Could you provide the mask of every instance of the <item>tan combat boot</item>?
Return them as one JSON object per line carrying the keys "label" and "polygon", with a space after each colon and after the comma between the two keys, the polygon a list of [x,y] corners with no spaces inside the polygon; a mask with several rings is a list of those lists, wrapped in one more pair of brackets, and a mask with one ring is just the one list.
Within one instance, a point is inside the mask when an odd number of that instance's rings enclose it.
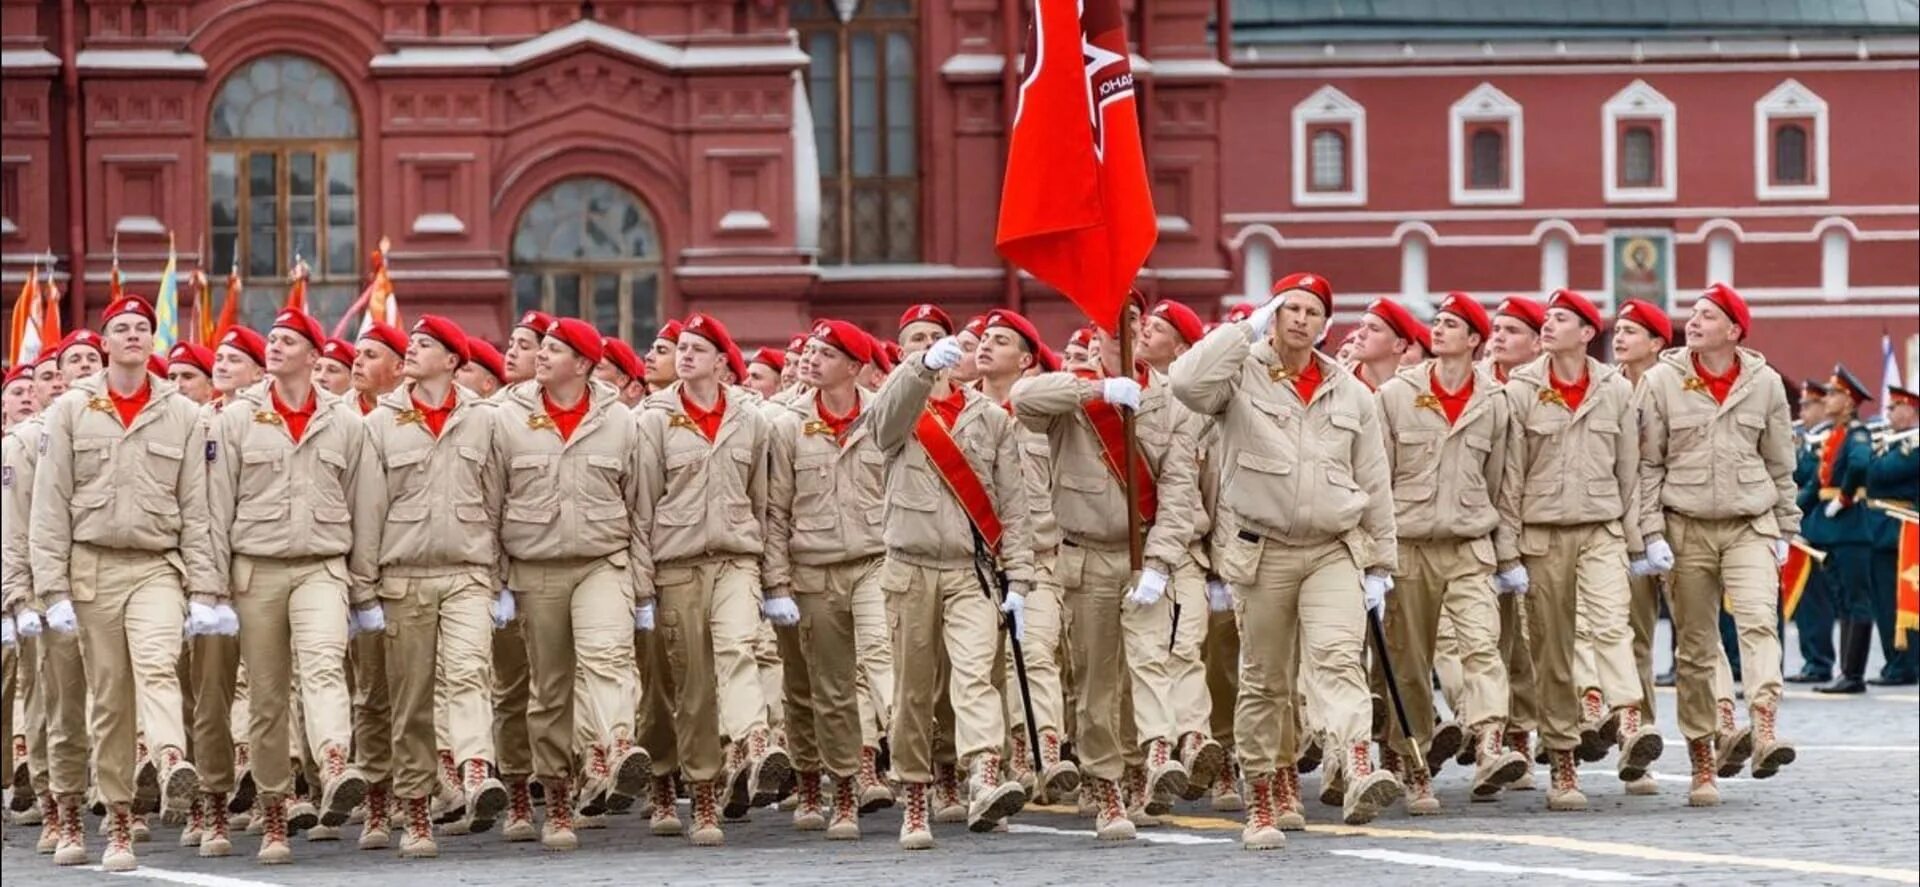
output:
{"label": "tan combat boot", "polygon": [[1285,837],[1277,822],[1277,809],[1278,801],[1275,774],[1250,774],[1247,779],[1248,796],[1246,824],[1243,829],[1242,842],[1243,849],[1252,850],[1278,849],[1286,844]]}
{"label": "tan combat boot", "polygon": [[137,860],[133,851],[132,816],[129,804],[112,804],[109,809],[106,820],[108,825],[107,842],[101,861],[101,869],[106,872],[122,872],[134,870],[137,866]]}
{"label": "tan combat boot", "polygon": [[1147,810],[1151,800],[1151,785],[1145,767],[1138,765],[1128,765],[1123,770],[1122,778],[1119,783],[1125,808],[1129,817],[1137,828],[1156,827],[1160,825],[1158,818]]}
{"label": "tan combat boot", "polygon": [[430,806],[430,799],[426,797],[402,798],[403,820],[399,852],[402,859],[434,858],[438,856],[437,847],[433,836]]}
{"label": "tan combat boot", "polygon": [[188,811],[185,824],[178,838],[178,845],[182,847],[198,847],[205,829],[206,821],[204,802],[205,798],[204,793],[196,793]]}
{"label": "tan combat boot", "polygon": [[1211,808],[1218,812],[1238,812],[1245,809],[1244,799],[1240,792],[1240,768],[1236,757],[1228,754],[1212,786]]}
{"label": "tan combat boot", "polygon": [[793,772],[791,759],[780,743],[774,742],[766,729],[751,731],[748,738],[748,752],[750,763],[748,786],[751,807],[761,807],[776,802],[792,790]]}
{"label": "tan combat boot", "polygon": [[1179,795],[1184,800],[1193,801],[1204,797],[1217,781],[1221,772],[1225,769],[1226,755],[1225,749],[1216,741],[1197,732],[1189,732],[1182,737],[1180,744],[1180,762],[1187,773],[1187,786]]}
{"label": "tan combat boot", "polygon": [[1414,816],[1423,816],[1437,814],[1441,809],[1440,800],[1433,794],[1431,775],[1423,770],[1406,766],[1403,779],[1406,793],[1405,799],[1408,813]]}
{"label": "tan combat boot", "polygon": [[[1321,775],[1319,799],[1323,805],[1338,807],[1343,805],[1346,794],[1346,769],[1339,758],[1337,750],[1331,760],[1324,762],[1326,766]],[[1300,772],[1311,772],[1304,766],[1305,757],[1303,754]],[[1365,756],[1364,748],[1361,756]]]}
{"label": "tan combat boot", "polygon": [[[450,749],[438,749],[436,753],[437,763],[435,792],[431,799],[430,811],[436,824],[449,824],[464,817],[464,796],[460,788],[460,771]],[[402,814],[397,810],[388,815],[392,818],[399,818]]]}
{"label": "tan combat boot", "polygon": [[1751,728],[1739,728],[1736,723],[1734,702],[1730,699],[1723,699],[1716,702],[1716,732],[1713,738],[1714,757],[1716,773],[1721,778],[1729,778],[1738,775],[1753,754],[1754,737]]}
{"label": "tan combat boot", "polygon": [[87,854],[85,846],[85,830],[82,815],[81,796],[76,794],[60,797],[58,818],[59,836],[54,853],[55,865],[68,866],[81,865],[87,863]]}
{"label": "tan combat boot", "polygon": [[1145,766],[1150,787],[1146,808],[1151,815],[1160,816],[1170,812],[1172,798],[1185,792],[1190,774],[1180,760],[1173,755],[1172,744],[1162,738],[1147,744]]}
{"label": "tan combat boot", "polygon": [[1616,708],[1611,717],[1617,723],[1616,732],[1620,751],[1617,763],[1618,775],[1623,783],[1634,783],[1647,775],[1647,769],[1664,751],[1664,739],[1654,727],[1642,723],[1639,707],[1635,705]]}
{"label": "tan combat boot", "polygon": [[323,786],[320,808],[320,824],[335,827],[344,824],[356,806],[364,799],[367,789],[367,781],[357,768],[348,763],[345,749],[337,745],[329,745],[322,751],[321,774]]}
{"label": "tan combat boot", "polygon": [[691,843],[697,846],[720,846],[724,840],[724,834],[721,827],[718,794],[718,788],[713,781],[693,783],[690,787],[690,827],[687,835]]}
{"label": "tan combat boot", "polygon": [[261,843],[256,855],[257,862],[270,865],[289,863],[292,859],[289,835],[288,802],[284,796],[262,794],[259,798],[256,818],[261,828]]}
{"label": "tan combat boot", "polygon": [[648,783],[651,772],[651,759],[647,752],[635,744],[625,734],[617,734],[613,746],[610,766],[613,775],[612,784],[605,801],[609,813],[623,813],[631,809],[635,803],[647,794]]}
{"label": "tan combat boot", "polygon": [[1039,773],[1036,797],[1057,803],[1071,797],[1079,787],[1082,780],[1076,764],[1062,757],[1062,744],[1058,732],[1047,730],[1040,733]]}
{"label": "tan combat boot", "polygon": [[1032,796],[1037,787],[1038,781],[1027,737],[1023,729],[1012,734],[1010,741],[1007,762],[1009,777],[1017,781],[1028,795]]}
{"label": "tan combat boot", "polygon": [[1083,784],[1097,806],[1094,815],[1096,839],[1103,841],[1116,841],[1133,840],[1136,836],[1136,827],[1128,815],[1120,787],[1115,781],[1090,777]]}
{"label": "tan combat boot", "polygon": [[38,798],[38,808],[41,813],[41,832],[35,844],[35,852],[41,854],[53,854],[59,845],[61,836],[61,807],[51,792],[41,792]]}
{"label": "tan combat boot", "polygon": [[466,811],[464,821],[467,833],[478,834],[490,830],[501,812],[509,803],[507,790],[497,779],[493,778],[485,761],[478,758],[471,758],[463,766],[463,785]]}
{"label": "tan combat boot", "polygon": [[927,783],[904,783],[902,800],[904,806],[899,845],[903,850],[925,850],[934,847],[934,838],[930,828],[928,812],[932,794]]}
{"label": "tan combat boot", "polygon": [[859,807],[858,803],[859,791],[855,777],[835,777],[832,788],[831,818],[826,828],[826,839],[831,840],[856,840],[861,836],[858,821]]}
{"label": "tan combat boot", "polygon": [[1530,747],[1530,735],[1527,731],[1517,730],[1509,730],[1505,737],[1507,748],[1520,756],[1528,764],[1518,777],[1506,785],[1506,791],[1532,791],[1536,789],[1533,770],[1534,760]]}
{"label": "tan combat boot", "polygon": [[[148,813],[159,809],[161,800],[159,764],[154,758],[143,737],[138,737],[135,746],[135,790],[130,813]],[[102,836],[108,826],[107,817],[108,810],[98,797],[98,785],[92,787],[95,794],[94,813],[102,817]]]}
{"label": "tan combat boot", "polygon": [[361,833],[356,846],[361,850],[387,849],[391,841],[391,804],[390,784],[384,782],[369,787],[364,803],[365,811]]}
{"label": "tan combat boot", "polygon": [[571,851],[577,849],[579,841],[574,828],[574,799],[570,780],[566,776],[542,781],[546,816],[541,831],[541,844],[549,851]]}
{"label": "tan combat boot", "polygon": [[651,834],[662,837],[679,836],[682,832],[683,826],[677,814],[675,785],[672,775],[658,775],[651,778],[649,791],[652,810],[649,827]]}
{"label": "tan combat boot", "polygon": [[1717,807],[1720,803],[1720,795],[1717,787],[1715,757],[1711,742],[1706,738],[1687,740],[1687,745],[1691,770],[1691,779],[1687,804],[1692,807]]}
{"label": "tan combat boot", "polygon": [[502,837],[508,842],[526,842],[535,840],[539,835],[533,822],[533,801],[528,777],[514,776],[507,781],[508,802],[505,820],[502,827]]}
{"label": "tan combat boot", "polygon": [[968,808],[962,797],[956,765],[936,763],[935,768],[935,781],[931,789],[931,800],[933,808],[932,821],[936,823],[958,823],[966,821]]}
{"label": "tan combat boot", "polygon": [[219,858],[231,855],[232,845],[228,817],[225,811],[226,795],[218,793],[204,793],[203,798],[203,810],[216,811],[209,815],[204,814],[203,829],[198,845],[198,856],[205,858]]}
{"label": "tan combat boot", "polygon": [[196,798],[199,785],[199,776],[195,767],[187,761],[180,749],[169,746],[161,749],[159,754],[160,806],[163,810],[179,813],[186,813]]}
{"label": "tan combat boot", "polygon": [[797,800],[793,815],[794,829],[802,831],[819,831],[826,827],[826,812],[821,790],[821,773],[816,771],[800,771],[797,776],[793,797]]}
{"label": "tan combat boot", "polygon": [[863,746],[861,750],[860,768],[857,778],[860,793],[858,798],[859,810],[863,814],[890,807],[895,803],[892,789],[878,776],[878,749],[871,746]]}
{"label": "tan combat boot", "polygon": [[1444,762],[1455,757],[1465,744],[1465,732],[1457,721],[1448,720],[1436,726],[1427,746],[1425,760],[1428,766],[1430,776],[1437,776],[1442,769]]}
{"label": "tan combat boot", "polygon": [[1605,701],[1598,689],[1587,689],[1581,695],[1581,720],[1579,726],[1579,744],[1575,751],[1579,762],[1601,761],[1605,756],[1609,745],[1603,735],[1602,726],[1606,718]]}
{"label": "tan combat boot", "polygon": [[1797,755],[1795,748],[1787,742],[1776,737],[1777,704],[1755,704],[1750,709],[1750,716],[1754,737],[1755,751],[1751,767],[1751,775],[1756,779],[1767,779],[1776,774],[1781,767],[1794,762]]}
{"label": "tan combat boot", "polygon": [[1276,825],[1281,831],[1304,831],[1306,824],[1298,771],[1292,767],[1282,767],[1276,771],[1274,780]]}
{"label": "tan combat boot", "polygon": [[1472,800],[1477,801],[1494,801],[1502,789],[1511,784],[1528,771],[1529,764],[1521,753],[1502,747],[1500,726],[1491,723],[1480,730],[1476,740],[1476,766],[1472,789]]}
{"label": "tan combat boot", "polygon": [[235,777],[233,794],[228,797],[228,813],[234,815],[246,815],[252,810],[257,794],[257,785],[251,773],[249,744],[244,742],[236,742],[233,749]]}
{"label": "tan combat boot", "polygon": [[1001,779],[1001,757],[992,751],[975,755],[972,762],[969,783],[970,803],[967,810],[968,829],[978,834],[993,831],[997,825],[1022,809],[1027,801],[1026,793],[1019,783]]}
{"label": "tan combat boot", "polygon": [[1390,771],[1373,769],[1366,743],[1356,743],[1346,749],[1347,788],[1343,801],[1343,821],[1349,825],[1362,825],[1372,821],[1379,812],[1404,797],[1405,789]]}
{"label": "tan combat boot", "polygon": [[589,746],[583,762],[576,814],[582,818],[597,817],[607,812],[607,796],[613,784],[613,772],[611,766],[611,752],[604,744],[594,743]]}
{"label": "tan combat boot", "polygon": [[1549,750],[1550,784],[1547,801],[1548,810],[1572,812],[1587,810],[1587,800],[1578,785],[1576,752],[1572,750]]}

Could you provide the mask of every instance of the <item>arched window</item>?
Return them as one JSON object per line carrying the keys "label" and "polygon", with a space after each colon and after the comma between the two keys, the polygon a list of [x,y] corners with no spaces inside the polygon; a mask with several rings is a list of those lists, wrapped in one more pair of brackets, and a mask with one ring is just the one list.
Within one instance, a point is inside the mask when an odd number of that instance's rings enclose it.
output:
{"label": "arched window", "polygon": [[638,344],[654,334],[659,322],[659,286],[662,252],[657,225],[651,212],[629,191],[602,177],[576,177],[555,184],[526,207],[515,230],[511,251],[515,316],[531,308],[590,321],[604,334]]}
{"label": "arched window", "polygon": [[[236,70],[224,81],[211,106],[207,136],[208,143],[211,268],[220,271],[237,264],[252,293],[255,288],[284,290],[297,258],[306,262],[311,276],[309,300],[316,312],[341,311],[359,288],[357,113],[344,86],[328,69],[308,58],[287,53],[262,56]],[[253,300],[255,310],[272,311],[272,300]]]}
{"label": "arched window", "polygon": [[1778,184],[1805,184],[1811,181],[1808,170],[1808,137],[1806,128],[1797,122],[1778,126],[1773,133],[1773,148],[1774,162],[1773,181]]}
{"label": "arched window", "polygon": [[806,81],[812,112],[821,183],[820,246],[823,263],[850,264],[915,262],[920,258],[918,133],[917,128],[918,9],[916,0],[796,0],[790,12],[811,61]]}
{"label": "arched window", "polygon": [[1479,189],[1496,189],[1506,187],[1505,136],[1498,130],[1487,126],[1474,131],[1470,143],[1470,155],[1471,159],[1469,187]]}
{"label": "arched window", "polygon": [[1347,138],[1338,130],[1329,128],[1320,130],[1313,135],[1310,142],[1310,189],[1316,191],[1348,191],[1348,159]]}
{"label": "arched window", "polygon": [[1651,187],[1659,184],[1655,156],[1655,137],[1651,126],[1628,126],[1621,135],[1621,185],[1628,187]]}

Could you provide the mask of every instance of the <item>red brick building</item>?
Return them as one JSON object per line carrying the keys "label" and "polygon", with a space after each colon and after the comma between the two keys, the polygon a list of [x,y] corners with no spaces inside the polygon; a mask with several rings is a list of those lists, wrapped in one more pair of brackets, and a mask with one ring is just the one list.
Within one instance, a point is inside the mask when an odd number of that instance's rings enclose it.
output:
{"label": "red brick building", "polygon": [[[644,338],[660,317],[699,308],[721,312],[746,340],[775,341],[820,314],[886,327],[907,302],[933,298],[961,310],[1013,300],[1063,336],[1072,310],[1006,270],[991,245],[1022,0],[0,0],[0,279],[15,287],[36,260],[85,278],[77,298],[99,307],[114,243],[132,288],[150,292],[173,231],[184,268],[242,269],[255,319],[277,306],[297,255],[312,269],[315,305],[336,316],[364,283],[370,246],[384,237],[405,310],[446,312],[496,337],[517,309],[536,305],[592,318],[607,332]],[[1567,284],[1609,300],[1637,293],[1681,312],[1708,280],[1729,280],[1756,304],[1758,344],[1792,375],[1819,373],[1836,356],[1875,377],[1882,329],[1904,341],[1920,324],[1920,28],[1911,0],[1825,4],[1594,4],[1473,0],[1412,20],[1391,14],[1403,5],[1273,0],[1128,2],[1162,241],[1141,281],[1152,294],[1190,300],[1209,315],[1292,269],[1316,269],[1337,282],[1344,320],[1374,297],[1398,297],[1423,310],[1433,294],[1459,288],[1491,300]]]}

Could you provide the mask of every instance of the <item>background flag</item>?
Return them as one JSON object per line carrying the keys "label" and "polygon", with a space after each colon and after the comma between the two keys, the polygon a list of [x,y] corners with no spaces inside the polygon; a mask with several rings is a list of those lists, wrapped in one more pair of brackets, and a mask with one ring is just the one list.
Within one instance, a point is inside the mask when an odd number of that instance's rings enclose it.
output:
{"label": "background flag", "polygon": [[190,336],[191,340],[210,349],[215,346],[215,321],[207,277],[201,269],[197,268],[189,276],[189,285],[193,293],[195,323]]}
{"label": "background flag", "polygon": [[355,313],[362,313],[356,337],[365,335],[373,323],[380,322],[404,329],[397,299],[387,269],[386,254],[391,241],[383,236],[377,250],[370,255],[370,279],[362,293],[342,316],[332,332],[335,337],[342,336]]}
{"label": "background flag", "polygon": [[34,264],[13,305],[8,343],[8,366],[14,366],[37,359],[39,352],[47,340],[42,336],[43,305],[41,288],[38,276],[39,266]]}
{"label": "background flag", "polygon": [[1898,650],[1907,650],[1911,632],[1920,631],[1920,522],[1903,521],[1900,526],[1897,567],[1896,596],[1895,645]]}
{"label": "background flag", "polygon": [[153,344],[154,353],[165,359],[179,339],[179,318],[177,264],[173,239],[170,232],[168,260],[163,270],[154,300],[155,324]]}
{"label": "background flag", "polygon": [[1796,545],[1789,545],[1786,559],[1780,567],[1781,593],[1779,610],[1782,619],[1791,619],[1799,603],[1806,584],[1814,567],[1813,560],[1805,549]]}
{"label": "background flag", "polygon": [[237,324],[239,308],[243,300],[243,288],[236,261],[231,267],[226,286],[226,293],[222,303],[218,321],[215,326],[213,340],[207,343],[208,347],[216,347],[220,339],[224,338],[226,332]]}
{"label": "background flag", "polygon": [[1883,415],[1891,402],[1890,387],[1901,384],[1901,376],[1891,336],[1883,330],[1882,343],[1883,361],[1881,386],[1878,403]]}

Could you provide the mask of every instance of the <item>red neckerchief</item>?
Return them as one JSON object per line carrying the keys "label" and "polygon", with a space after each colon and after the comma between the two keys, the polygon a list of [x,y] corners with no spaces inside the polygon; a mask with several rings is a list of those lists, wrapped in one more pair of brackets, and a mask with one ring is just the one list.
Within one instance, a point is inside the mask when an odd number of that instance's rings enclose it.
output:
{"label": "red neckerchief", "polygon": [[929,397],[928,405],[935,410],[945,426],[950,429],[954,426],[966,403],[964,389],[955,386],[949,396],[945,398]]}
{"label": "red neckerchief", "polygon": [[[1292,379],[1297,394],[1303,403],[1310,402],[1319,385],[1324,381],[1322,371],[1317,360],[1310,358],[1306,367]],[[1360,380],[1365,384],[1364,377]],[[1370,391],[1372,386],[1368,385]]]}
{"label": "red neckerchief", "polygon": [[860,415],[860,405],[857,393],[851,411],[846,416],[836,416],[829,412],[824,403],[824,399],[816,391],[816,409],[821,422],[827,426],[837,441],[841,441],[847,429]]}
{"label": "red neckerchief", "polygon": [[1568,383],[1560,380],[1549,365],[1548,370],[1550,384],[1553,390],[1558,393],[1569,412],[1576,411],[1587,393],[1590,381],[1590,373],[1583,372],[1581,378],[1576,382]]}
{"label": "red neckerchief", "polygon": [[356,405],[363,416],[370,414],[372,410],[378,406],[378,402],[377,397],[370,397],[365,394],[361,394],[356,397]]}
{"label": "red neckerchief", "polygon": [[1450,426],[1456,422],[1469,401],[1474,390],[1474,375],[1470,372],[1467,376],[1465,383],[1459,391],[1448,391],[1441,382],[1436,367],[1430,371],[1430,391],[1438,399]]}
{"label": "red neckerchief", "polygon": [[409,395],[413,408],[421,413],[427,428],[434,437],[438,438],[447,420],[457,403],[455,392],[450,387],[445,401],[440,407],[431,407],[421,402],[416,396]]}
{"label": "red neckerchief", "polygon": [[317,395],[310,389],[308,399],[303,407],[297,410],[286,405],[280,397],[277,386],[271,386],[270,393],[272,407],[282,419],[293,441],[297,443],[302,439],[305,430],[317,407]]}
{"label": "red neckerchief", "polygon": [[124,428],[129,426],[151,398],[151,385],[149,380],[143,379],[140,388],[133,394],[123,397],[108,386],[108,395],[118,414]]}
{"label": "red neckerchief", "polygon": [[542,390],[542,401],[547,414],[553,421],[556,429],[564,442],[570,439],[571,435],[584,418],[591,404],[590,392],[583,392],[579,400],[574,406],[563,408],[557,405],[545,390]]}
{"label": "red neckerchief", "polygon": [[724,386],[720,390],[712,409],[703,409],[691,401],[684,386],[679,393],[681,404],[685,413],[695,424],[704,437],[711,443],[715,440],[727,407]]}
{"label": "red neckerchief", "polygon": [[1495,362],[1492,366],[1493,374],[1497,382],[1504,384],[1508,379],[1507,371],[1505,367]]}
{"label": "red neckerchief", "polygon": [[1740,373],[1740,363],[1736,358],[1725,375],[1713,375],[1702,364],[1697,353],[1692,353],[1690,357],[1693,368],[1697,375],[1705,384],[1709,392],[1718,403],[1723,403]]}

